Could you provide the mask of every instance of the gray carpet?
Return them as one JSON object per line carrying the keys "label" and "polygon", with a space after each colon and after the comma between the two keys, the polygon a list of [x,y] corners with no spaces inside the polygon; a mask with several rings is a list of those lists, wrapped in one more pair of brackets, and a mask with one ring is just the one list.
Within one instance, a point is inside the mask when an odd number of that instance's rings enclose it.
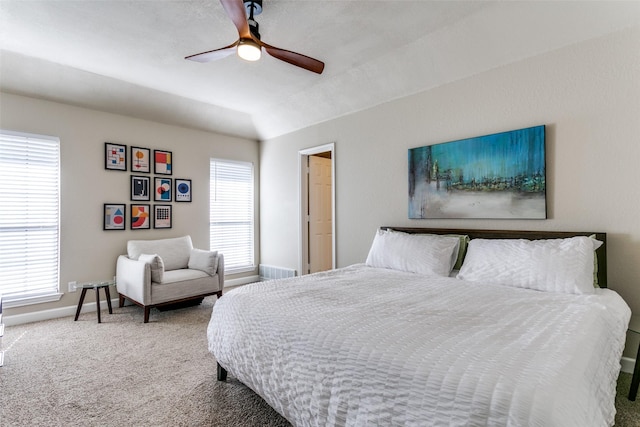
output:
{"label": "gray carpet", "polygon": [[[72,317],[7,327],[2,343],[5,354],[5,366],[0,369],[0,426],[290,426],[285,420],[249,389],[231,377],[225,382],[217,382],[215,375],[215,359],[207,352],[206,329],[215,297],[206,298],[201,306],[162,312],[152,310],[150,323],[142,324],[142,310],[134,306],[114,309],[114,314],[102,313],[103,324],[97,324],[95,312],[82,314],[76,323]],[[629,402],[626,398],[630,380],[630,374],[622,374],[619,383],[617,426],[640,427],[640,402]]]}

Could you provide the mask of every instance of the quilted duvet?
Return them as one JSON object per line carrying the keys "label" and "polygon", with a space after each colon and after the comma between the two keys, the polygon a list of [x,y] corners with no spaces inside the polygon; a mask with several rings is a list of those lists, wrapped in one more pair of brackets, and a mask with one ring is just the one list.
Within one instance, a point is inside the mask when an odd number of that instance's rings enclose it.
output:
{"label": "quilted duvet", "polygon": [[295,426],[613,426],[615,388],[631,310],[616,292],[604,288],[591,295],[558,294],[485,283],[472,283],[453,278],[432,277],[359,265],[297,278],[256,283],[232,290],[215,303],[207,334],[209,349],[222,367],[253,390]]}

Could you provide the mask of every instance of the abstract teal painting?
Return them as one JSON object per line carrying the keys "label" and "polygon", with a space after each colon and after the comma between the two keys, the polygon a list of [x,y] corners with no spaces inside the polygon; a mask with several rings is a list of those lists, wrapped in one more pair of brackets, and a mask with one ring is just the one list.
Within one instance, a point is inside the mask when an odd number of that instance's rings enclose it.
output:
{"label": "abstract teal painting", "polygon": [[545,125],[410,149],[408,153],[409,189],[409,219],[439,218],[514,219],[546,219],[546,194]]}

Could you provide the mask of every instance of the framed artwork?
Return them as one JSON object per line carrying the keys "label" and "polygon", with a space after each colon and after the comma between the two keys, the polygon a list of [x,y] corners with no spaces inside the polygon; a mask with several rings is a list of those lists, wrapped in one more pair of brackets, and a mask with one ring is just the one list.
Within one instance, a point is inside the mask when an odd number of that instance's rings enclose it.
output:
{"label": "framed artwork", "polygon": [[155,178],[155,183],[154,200],[157,201],[171,202],[172,197],[171,194],[172,181],[171,178]]}
{"label": "framed artwork", "polygon": [[168,151],[158,150],[154,150],[154,173],[164,175],[172,175],[172,152]]}
{"label": "framed artwork", "polygon": [[177,202],[191,202],[192,184],[190,179],[181,179],[175,178],[175,184],[174,188],[175,200]]}
{"label": "framed artwork", "polygon": [[545,151],[545,125],[410,149],[408,153],[408,179],[409,219],[435,218],[516,219],[546,219],[546,174]]}
{"label": "framed artwork", "polygon": [[157,229],[167,228],[171,228],[172,224],[172,205],[165,205],[155,204],[154,207],[154,228]]}
{"label": "framed artwork", "polygon": [[114,170],[127,171],[127,166],[126,145],[124,145],[106,142],[105,145],[105,168],[108,170]]}
{"label": "framed artwork", "polygon": [[120,204],[104,203],[103,230],[125,230],[126,224],[126,204]]}
{"label": "framed artwork", "polygon": [[131,146],[130,152],[131,164],[131,172],[144,173],[150,173],[150,149],[138,147]]}
{"label": "framed artwork", "polygon": [[150,204],[131,204],[131,230],[150,229],[151,218],[150,215]]}
{"label": "framed artwork", "polygon": [[146,176],[140,176],[132,175],[130,189],[131,187],[130,201],[150,201],[150,177]]}

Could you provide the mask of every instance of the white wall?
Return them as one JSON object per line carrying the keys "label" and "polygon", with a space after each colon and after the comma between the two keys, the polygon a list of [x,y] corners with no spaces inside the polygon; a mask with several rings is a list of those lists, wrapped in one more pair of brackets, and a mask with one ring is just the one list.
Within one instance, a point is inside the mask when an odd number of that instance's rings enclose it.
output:
{"label": "white wall", "polygon": [[[608,270],[610,288],[619,292],[636,313],[640,313],[640,26],[486,72],[479,75],[261,143],[261,263],[298,268],[298,187],[297,150],[331,142],[336,142],[336,188],[337,264],[343,266],[364,261],[376,228],[381,225],[548,230],[604,231],[608,233]],[[547,124],[547,220],[409,220],[407,213],[407,149],[415,147],[532,126]]]}
{"label": "white wall", "polygon": [[[85,281],[112,278],[115,273],[115,263],[118,255],[126,252],[126,241],[130,239],[150,239],[191,235],[195,247],[209,249],[209,159],[213,157],[254,162],[257,182],[259,173],[258,162],[259,151],[257,142],[249,140],[172,126],[4,93],[0,93],[0,128],[15,131],[56,136],[61,140],[61,220],[60,273],[61,291],[66,293],[68,281]],[[130,172],[112,171],[104,169],[104,145],[106,141],[154,149],[172,150],[174,171],[172,178],[192,179],[193,192],[191,203],[173,203],[173,223],[171,229],[130,230],[128,225],[126,231],[103,231],[103,203],[126,203],[128,209],[130,202]],[[59,302],[6,309],[6,316],[77,305],[78,293],[65,294]],[[260,194],[256,190],[256,201]],[[92,302],[93,296],[86,298]]]}

